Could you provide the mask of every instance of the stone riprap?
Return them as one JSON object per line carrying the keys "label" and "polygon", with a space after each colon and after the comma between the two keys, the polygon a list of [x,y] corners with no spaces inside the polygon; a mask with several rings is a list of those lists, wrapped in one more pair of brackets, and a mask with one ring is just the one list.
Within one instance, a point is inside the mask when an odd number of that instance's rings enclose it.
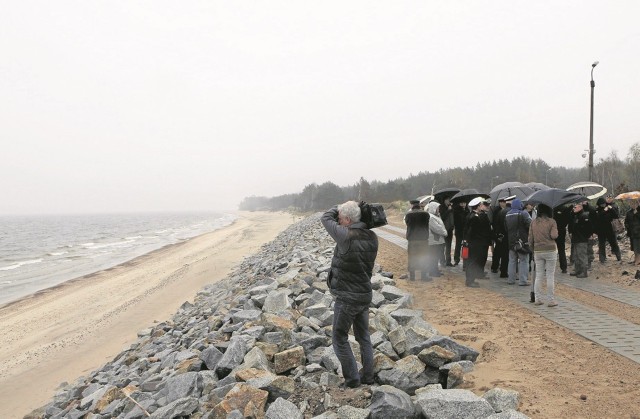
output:
{"label": "stone riprap", "polygon": [[[291,226],[256,254],[247,258],[224,280],[208,286],[198,293],[193,303],[185,302],[171,319],[139,332],[137,341],[100,369],[60,390],[50,403],[31,413],[29,417],[60,418],[172,418],[183,417],[206,418],[449,418],[526,417],[517,411],[519,400],[516,392],[494,389],[482,398],[467,390],[455,389],[472,368],[479,352],[442,335],[422,318],[422,312],[411,308],[412,296],[396,287],[393,279],[378,268],[372,280],[375,295],[369,312],[375,358],[376,384],[355,389],[342,390],[341,368],[331,344],[332,307],[333,299],[325,283],[332,256],[334,243],[321,226],[317,214]],[[363,402],[356,406],[345,394],[357,394]],[[350,342],[359,362],[359,345],[351,336]]]}

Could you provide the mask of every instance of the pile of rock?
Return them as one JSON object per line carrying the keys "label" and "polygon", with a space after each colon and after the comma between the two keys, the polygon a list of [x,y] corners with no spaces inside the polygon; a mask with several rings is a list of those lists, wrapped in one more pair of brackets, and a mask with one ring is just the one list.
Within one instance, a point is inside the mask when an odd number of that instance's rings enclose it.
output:
{"label": "pile of rock", "polygon": [[[312,216],[290,227],[255,255],[248,258],[225,280],[208,286],[197,295],[193,304],[185,302],[172,319],[139,332],[138,341],[103,367],[60,391],[52,402],[32,413],[30,417],[63,418],[170,418],[183,417],[206,418],[412,418],[422,417],[455,418],[526,418],[517,411],[520,396],[514,391],[494,389],[479,397],[467,390],[455,389],[473,367],[478,352],[440,334],[423,319],[421,312],[410,308],[412,296],[395,287],[394,279],[379,273],[372,278],[374,296],[370,311],[370,323],[375,354],[376,385],[343,390],[340,365],[331,345],[332,299],[325,282],[334,244],[320,225],[318,216]],[[358,343],[351,339],[353,352],[359,356]]]}

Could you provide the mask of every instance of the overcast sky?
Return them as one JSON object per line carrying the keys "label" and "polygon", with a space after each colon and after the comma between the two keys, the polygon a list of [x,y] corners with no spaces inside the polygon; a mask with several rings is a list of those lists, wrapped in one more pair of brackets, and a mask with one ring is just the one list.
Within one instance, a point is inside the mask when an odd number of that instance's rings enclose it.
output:
{"label": "overcast sky", "polygon": [[0,214],[104,212],[121,211],[232,209],[247,195],[271,196],[300,192],[306,184],[331,181],[345,187],[363,178],[384,181],[427,171],[525,155],[555,166],[580,167],[587,161],[581,156],[589,146],[590,69],[595,60],[601,61],[595,69],[595,162],[615,150],[624,158],[630,146],[640,140],[640,2],[634,1],[325,1],[8,1],[3,1],[0,16],[0,177],[2,188]]}

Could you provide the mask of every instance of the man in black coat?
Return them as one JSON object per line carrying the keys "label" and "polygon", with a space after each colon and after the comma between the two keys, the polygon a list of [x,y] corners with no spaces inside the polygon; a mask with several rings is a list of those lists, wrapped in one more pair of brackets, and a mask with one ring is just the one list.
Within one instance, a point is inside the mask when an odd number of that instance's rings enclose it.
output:
{"label": "man in black coat", "polygon": [[415,280],[415,271],[421,271],[421,280],[429,280],[427,272],[429,268],[428,257],[429,221],[430,215],[422,209],[418,200],[410,200],[411,209],[405,216],[404,220],[406,225],[406,238],[408,242],[408,262],[409,280]]}
{"label": "man in black coat", "polygon": [[555,241],[557,246],[559,263],[562,273],[567,273],[567,268],[568,266],[566,252],[566,241],[567,227],[570,223],[572,208],[571,206],[562,206],[554,209],[554,218],[556,222],[558,230],[558,237]]}
{"label": "man in black coat", "polygon": [[498,201],[499,205],[494,212],[492,223],[494,238],[494,244],[492,258],[491,271],[494,273],[500,272],[500,278],[508,278],[509,249],[507,242],[507,234],[505,226],[505,221],[506,215],[511,208],[511,201],[516,197],[514,196],[499,198]]}
{"label": "man in black coat", "polygon": [[[335,297],[332,337],[334,351],[341,364],[346,387],[357,387],[361,384],[374,384],[374,367],[373,350],[369,332],[369,306],[372,300],[372,290],[371,279],[378,249],[378,239],[376,234],[367,228],[366,224],[361,221],[361,209],[356,201],[349,201],[325,212],[321,218],[322,225],[336,242],[328,279],[331,294]],[[363,368],[361,374],[358,370],[356,361],[348,340],[349,329],[353,328],[355,340],[359,343]]]}
{"label": "man in black coat", "polygon": [[573,212],[571,220],[571,230],[572,251],[574,259],[575,271],[569,274],[581,278],[586,278],[588,275],[588,243],[593,233],[593,224],[590,218],[590,213],[584,209],[584,203],[576,203],[573,208]]}
{"label": "man in black coat", "polygon": [[439,208],[439,213],[444,225],[447,232],[447,236],[445,239],[444,253],[440,258],[440,262],[442,266],[454,266],[451,262],[451,252],[452,242],[454,231],[454,214],[452,205],[450,202],[450,198],[445,198],[441,204]]}
{"label": "man in black coat", "polygon": [[615,255],[618,261],[621,261],[621,252],[618,244],[616,235],[613,229],[612,222],[615,219],[619,218],[619,214],[617,206],[610,205],[605,198],[599,197],[597,203],[595,225],[595,230],[598,236],[599,261],[602,263],[606,263],[606,242],[608,241],[611,247],[612,251]]}

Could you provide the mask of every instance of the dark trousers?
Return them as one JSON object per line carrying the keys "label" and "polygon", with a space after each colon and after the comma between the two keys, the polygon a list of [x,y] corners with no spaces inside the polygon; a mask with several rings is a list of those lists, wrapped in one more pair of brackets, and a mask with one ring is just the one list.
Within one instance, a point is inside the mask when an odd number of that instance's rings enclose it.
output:
{"label": "dark trousers", "polygon": [[494,271],[499,270],[501,275],[505,276],[508,272],[509,255],[509,251],[506,239],[503,239],[503,241],[496,241],[493,251],[492,258],[491,270]]}
{"label": "dark trousers", "polygon": [[612,251],[616,256],[617,260],[620,261],[621,259],[621,254],[615,233],[612,231],[606,233],[598,234],[598,243],[599,257],[599,261],[602,262],[606,261],[606,242],[608,241],[611,247]]}
{"label": "dark trousers", "polygon": [[575,272],[579,275],[587,275],[588,263],[589,265],[588,256],[588,247],[589,247],[587,242],[582,242],[580,243],[574,243],[572,255],[574,256]]}
{"label": "dark trousers", "polygon": [[[359,385],[361,381],[369,382],[373,381],[374,372],[373,351],[369,331],[369,305],[354,305],[336,300],[334,307],[334,312],[332,338],[334,351],[341,364],[344,378],[346,384],[353,387]],[[360,352],[363,368],[362,378],[358,371],[356,360],[348,340],[348,332],[353,325],[354,335],[356,340],[360,346]]]}
{"label": "dark trousers", "polygon": [[455,235],[456,241],[454,249],[454,261],[457,265],[460,261],[460,257],[462,244],[463,239],[462,234],[457,234]]}
{"label": "dark trousers", "polygon": [[556,241],[555,239],[557,247],[559,264],[562,271],[566,271],[567,269],[566,243],[566,235],[559,235]]}
{"label": "dark trousers", "polygon": [[466,284],[470,284],[474,282],[475,279],[482,278],[484,274],[484,269],[488,256],[488,245],[469,242],[469,257],[467,260],[467,266],[465,271],[466,279]]}

